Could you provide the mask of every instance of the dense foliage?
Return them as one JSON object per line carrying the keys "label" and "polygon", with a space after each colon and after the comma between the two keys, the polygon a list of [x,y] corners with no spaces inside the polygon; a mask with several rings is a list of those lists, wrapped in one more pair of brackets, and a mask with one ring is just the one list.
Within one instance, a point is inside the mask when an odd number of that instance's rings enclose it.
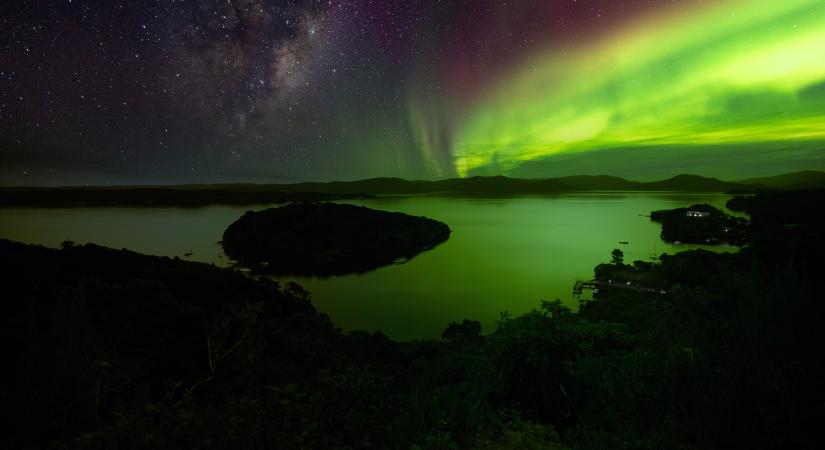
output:
{"label": "dense foliage", "polygon": [[399,259],[407,259],[448,239],[451,231],[446,224],[432,219],[378,210],[347,204],[323,203],[293,203],[288,205],[256,212],[249,211],[225,230],[222,243],[226,254],[244,264],[269,273],[312,275],[332,275],[366,271],[390,264]]}
{"label": "dense foliage", "polygon": [[[660,223],[662,227],[661,236],[664,241],[675,242],[706,244],[725,244],[742,245],[746,243],[748,234],[746,219],[729,215],[712,206],[705,204],[697,204],[687,208],[680,208],[668,210],[653,211],[650,216],[652,221]],[[694,214],[706,214],[698,217]]]}
{"label": "dense foliage", "polygon": [[210,448],[597,449],[822,448],[820,427],[825,415],[825,370],[821,351],[823,307],[818,289],[825,247],[821,229],[796,220],[791,228],[776,213],[767,218],[754,206],[748,210],[769,234],[754,235],[752,244],[735,255],[695,251],[662,256],[660,264],[625,264],[620,259],[601,266],[602,275],[635,277],[667,286],[667,295],[606,288],[575,313],[554,300],[519,318],[503,313],[495,329],[485,336],[473,320],[448,325],[441,341],[396,343],[379,334],[340,331],[311,307],[308,294],[295,285],[283,286],[205,265],[87,246],[54,250],[1,241],[5,282],[16,295],[7,298],[2,333],[8,349],[2,402],[14,413],[3,436],[3,448]]}

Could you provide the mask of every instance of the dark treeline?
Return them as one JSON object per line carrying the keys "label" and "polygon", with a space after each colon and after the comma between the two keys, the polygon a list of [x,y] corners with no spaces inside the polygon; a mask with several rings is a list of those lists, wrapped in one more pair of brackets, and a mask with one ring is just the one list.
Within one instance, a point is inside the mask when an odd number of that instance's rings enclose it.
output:
{"label": "dark treeline", "polygon": [[259,189],[253,190],[216,187],[193,188],[169,187],[141,187],[115,188],[95,187],[93,188],[7,188],[0,190],[0,206],[10,207],[19,206],[60,207],[157,207],[169,206],[197,207],[215,204],[239,205],[285,203],[300,201],[326,201],[370,197],[363,195],[310,192],[284,192],[273,189]]}
{"label": "dark treeline", "polygon": [[403,213],[382,211],[359,206],[344,204],[303,202],[255,212],[249,211],[227,228],[223,235],[222,246],[228,256],[259,272],[279,274],[326,276],[368,271],[394,263],[397,259],[406,260],[447,240],[451,234],[447,224],[428,218],[412,216]]}
{"label": "dark treeline", "polygon": [[283,203],[294,201],[319,201],[366,197],[377,195],[447,195],[469,197],[503,197],[517,195],[554,195],[568,192],[589,191],[667,191],[694,192],[753,192],[803,186],[825,187],[825,172],[810,171],[757,179],[734,182],[693,175],[679,175],[665,180],[650,182],[638,182],[612,176],[575,176],[541,179],[524,179],[501,176],[458,178],[430,181],[386,177],[344,182],[309,182],[286,184],[231,184],[160,186],[31,188],[27,187],[0,187],[0,206],[51,206],[74,207],[117,206],[201,206],[211,204],[250,204]]}
{"label": "dark treeline", "polygon": [[803,228],[796,232],[815,233],[822,230],[825,225],[825,214],[821,208],[823,196],[821,190],[805,190],[789,192],[779,192],[768,195],[762,195],[743,197],[736,197],[728,201],[726,206],[732,210],[744,212],[751,216],[750,224],[754,229],[754,233],[759,236],[770,237],[774,232],[783,233],[782,228]]}
{"label": "dark treeline", "polygon": [[[5,356],[3,403],[10,414],[3,448],[175,449],[208,448],[599,449],[822,448],[821,424],[825,418],[825,371],[821,349],[823,314],[820,289],[825,243],[817,218],[790,210],[787,218],[766,206],[796,198],[761,195],[737,204],[754,218],[752,244],[736,253],[685,252],[660,257],[660,263],[625,264],[620,251],[596,270],[599,277],[663,287],[667,294],[605,288],[574,313],[557,301],[543,302],[536,310],[518,317],[503,313],[495,329],[484,335],[475,321],[447,324],[441,341],[397,343],[379,333],[343,332],[312,308],[308,294],[297,286],[250,279],[226,269],[86,245],[54,250],[0,240],[7,307],[3,325]],[[824,192],[801,193],[808,205],[823,205]]]}

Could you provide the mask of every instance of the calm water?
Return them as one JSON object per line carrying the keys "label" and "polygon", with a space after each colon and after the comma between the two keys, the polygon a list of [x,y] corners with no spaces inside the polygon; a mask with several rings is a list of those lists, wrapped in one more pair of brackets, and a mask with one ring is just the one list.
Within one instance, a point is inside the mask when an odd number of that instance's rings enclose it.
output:
{"label": "calm water", "polygon": [[[320,279],[293,278],[311,292],[314,305],[345,329],[381,330],[396,339],[437,337],[449,322],[468,318],[480,321],[488,332],[504,309],[516,315],[537,307],[541,299],[559,299],[574,308],[577,304],[570,293],[575,280],[591,278],[594,265],[609,260],[612,248],[623,248],[626,260],[647,259],[652,255],[698,247],[667,245],[658,238],[659,226],[640,214],[702,202],[722,207],[729,196],[664,193],[617,193],[613,192],[502,199],[416,198],[388,198],[349,202],[375,208],[431,217],[446,222],[453,231],[449,241],[401,265],[390,266],[365,274]],[[188,209],[174,208],[0,209],[0,237],[55,247],[65,240],[123,248],[154,255],[181,256],[191,251],[190,259],[224,266],[231,265],[218,246],[224,229],[247,210],[261,207],[216,206]]]}

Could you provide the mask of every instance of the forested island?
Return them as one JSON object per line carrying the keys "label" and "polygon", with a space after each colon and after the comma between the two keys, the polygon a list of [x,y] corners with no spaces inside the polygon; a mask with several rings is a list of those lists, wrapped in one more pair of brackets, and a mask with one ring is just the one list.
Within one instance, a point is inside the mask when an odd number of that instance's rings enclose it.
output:
{"label": "forested island", "polygon": [[651,220],[662,225],[661,237],[665,242],[678,243],[744,245],[747,241],[748,232],[747,228],[748,222],[745,218],[731,216],[710,205],[704,204],[696,204],[687,208],[653,211],[650,215]]}
{"label": "forested island", "polygon": [[225,253],[245,266],[267,273],[325,276],[367,271],[396,262],[404,261],[447,240],[451,231],[446,224],[429,218],[412,216],[402,213],[382,211],[346,204],[301,202],[255,212],[249,211],[224,231],[222,243]]}
{"label": "forested island", "polygon": [[6,353],[4,405],[11,414],[2,437],[3,448],[154,449],[205,448],[600,449],[821,448],[825,403],[825,363],[821,350],[825,309],[818,290],[825,267],[822,215],[809,213],[810,206],[824,204],[825,190],[734,198],[727,206],[750,214],[749,245],[736,253],[686,252],[660,257],[659,262],[626,264],[618,251],[595,271],[597,279],[649,284],[658,290],[603,289],[574,312],[556,300],[537,302],[537,309],[516,318],[503,311],[495,329],[483,333],[469,310],[466,322],[447,324],[441,341],[394,342],[381,334],[341,330],[312,306],[310,294],[294,284],[281,285],[264,277],[253,279],[229,269],[89,245],[66,245],[60,250],[0,240],[7,304],[2,325]]}

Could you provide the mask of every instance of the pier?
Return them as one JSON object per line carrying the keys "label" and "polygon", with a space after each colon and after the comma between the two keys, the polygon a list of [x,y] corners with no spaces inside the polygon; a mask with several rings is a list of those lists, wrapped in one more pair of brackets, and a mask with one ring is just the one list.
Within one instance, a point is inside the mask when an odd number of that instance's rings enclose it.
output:
{"label": "pier", "polygon": [[573,296],[577,298],[581,296],[583,290],[586,289],[613,288],[638,292],[651,293],[664,295],[668,292],[663,289],[637,284],[626,284],[625,282],[607,283],[596,280],[585,281],[577,280],[573,287]]}

